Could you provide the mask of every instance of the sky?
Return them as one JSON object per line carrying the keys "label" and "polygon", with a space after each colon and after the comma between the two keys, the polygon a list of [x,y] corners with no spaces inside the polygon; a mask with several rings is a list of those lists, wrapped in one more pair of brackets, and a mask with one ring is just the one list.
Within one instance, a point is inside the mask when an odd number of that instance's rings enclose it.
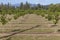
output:
{"label": "sky", "polygon": [[53,4],[60,3],[60,0],[0,0],[0,4],[1,3],[7,4],[8,2],[12,4],[18,4],[22,2],[25,3],[26,1],[32,4],[38,4],[39,3],[43,5],[47,5],[53,3]]}

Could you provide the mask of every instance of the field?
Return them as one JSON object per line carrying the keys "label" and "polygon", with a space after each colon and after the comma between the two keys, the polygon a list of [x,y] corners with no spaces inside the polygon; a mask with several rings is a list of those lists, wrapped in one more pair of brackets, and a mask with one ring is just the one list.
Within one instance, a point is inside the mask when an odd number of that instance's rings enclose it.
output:
{"label": "field", "polygon": [[35,4],[33,5],[35,6],[31,6],[34,4],[31,4],[27,2],[25,4],[21,2],[19,6],[14,6],[10,4],[12,3],[5,4],[1,3],[0,6],[0,40],[60,40],[60,4],[55,4],[45,5]]}
{"label": "field", "polygon": [[[60,26],[59,24],[60,24],[60,22],[58,22],[57,26],[54,26],[54,24],[52,22],[47,20],[47,19],[45,19],[46,18],[39,15],[36,15],[36,14],[27,14],[24,17],[21,16],[21,17],[18,18],[18,19],[15,20],[12,18],[12,20],[7,23],[5,25],[0,24],[0,40],[9,40],[10,39],[10,40],[60,40],[60,34],[59,34],[60,31],[59,31],[60,30],[60,27],[59,27]],[[11,34],[12,34],[12,35]],[[5,37],[4,36],[5,36]],[[7,36],[7,37],[6,36]],[[6,38],[5,38],[6,37]]]}
{"label": "field", "polygon": [[44,35],[46,36],[40,35],[35,35],[37,34],[33,35],[16,35],[11,38],[11,40],[59,40],[60,38],[60,36],[51,36],[53,35],[49,36]]}

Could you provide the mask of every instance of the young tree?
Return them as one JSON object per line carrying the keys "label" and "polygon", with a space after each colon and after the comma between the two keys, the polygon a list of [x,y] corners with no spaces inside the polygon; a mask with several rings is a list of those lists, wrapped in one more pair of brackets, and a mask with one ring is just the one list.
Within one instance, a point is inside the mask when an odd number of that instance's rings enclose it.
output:
{"label": "young tree", "polygon": [[59,19],[59,14],[57,14],[56,13],[55,18],[54,24],[56,25],[58,23]]}

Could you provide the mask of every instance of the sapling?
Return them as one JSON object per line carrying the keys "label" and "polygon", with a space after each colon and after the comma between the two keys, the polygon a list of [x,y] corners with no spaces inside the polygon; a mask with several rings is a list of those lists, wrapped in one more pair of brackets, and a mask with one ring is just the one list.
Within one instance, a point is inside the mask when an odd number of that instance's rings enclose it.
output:
{"label": "sapling", "polygon": [[58,23],[59,19],[59,15],[57,14],[56,13],[54,20],[54,24],[56,25]]}

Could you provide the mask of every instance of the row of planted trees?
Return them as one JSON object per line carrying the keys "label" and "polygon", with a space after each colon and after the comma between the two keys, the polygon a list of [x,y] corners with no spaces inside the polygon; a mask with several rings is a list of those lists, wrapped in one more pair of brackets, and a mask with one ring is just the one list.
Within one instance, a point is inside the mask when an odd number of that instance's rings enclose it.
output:
{"label": "row of planted trees", "polygon": [[14,7],[16,6],[12,6],[12,5],[8,3],[9,4],[2,4],[4,3],[0,4],[0,21],[2,24],[6,24],[8,22],[6,18],[6,16],[7,14],[12,15],[14,15],[13,19],[14,17],[15,21],[18,17],[23,16],[27,14],[33,14],[42,15],[40,16],[44,17],[50,21],[51,21],[55,24],[57,24],[59,20],[60,12],[59,7],[60,9],[59,5],[60,6],[59,4],[53,5],[54,4],[49,5],[45,5],[35,4],[37,5],[33,4],[35,6],[31,6],[33,5],[27,2],[26,3],[26,4],[21,3],[20,6]]}

